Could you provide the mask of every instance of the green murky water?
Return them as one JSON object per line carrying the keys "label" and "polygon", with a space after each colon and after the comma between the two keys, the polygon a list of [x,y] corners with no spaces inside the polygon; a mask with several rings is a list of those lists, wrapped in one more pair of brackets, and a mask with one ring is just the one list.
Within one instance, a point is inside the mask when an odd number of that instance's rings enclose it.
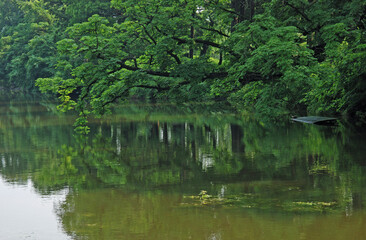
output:
{"label": "green murky water", "polygon": [[261,123],[250,117],[237,116],[217,105],[194,104],[182,107],[166,104],[155,105],[139,104],[119,107],[112,115],[102,119],[91,120],[91,132],[88,139],[73,137],[73,116],[58,114],[55,110],[55,105],[49,102],[25,99],[0,102],[0,239],[153,239],[191,239],[224,240],[249,239],[366,239],[366,132],[358,127],[341,123],[334,127],[287,123],[280,125]]}

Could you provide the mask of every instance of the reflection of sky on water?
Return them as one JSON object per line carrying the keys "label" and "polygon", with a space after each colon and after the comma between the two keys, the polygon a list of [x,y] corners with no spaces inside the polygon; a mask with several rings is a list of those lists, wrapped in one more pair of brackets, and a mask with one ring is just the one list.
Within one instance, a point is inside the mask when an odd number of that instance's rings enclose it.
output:
{"label": "reflection of sky on water", "polygon": [[65,234],[60,230],[60,225],[54,210],[60,202],[64,200],[67,191],[61,191],[55,195],[41,196],[35,192],[32,184],[30,180],[24,185],[15,185],[7,183],[2,179],[0,177],[0,239],[7,240],[35,239],[38,240],[59,240],[72,239]]}
{"label": "reflection of sky on water", "polygon": [[203,171],[207,171],[210,168],[214,166],[215,162],[212,156],[212,154],[205,154],[199,153],[199,161],[203,162],[202,163],[202,169]]}

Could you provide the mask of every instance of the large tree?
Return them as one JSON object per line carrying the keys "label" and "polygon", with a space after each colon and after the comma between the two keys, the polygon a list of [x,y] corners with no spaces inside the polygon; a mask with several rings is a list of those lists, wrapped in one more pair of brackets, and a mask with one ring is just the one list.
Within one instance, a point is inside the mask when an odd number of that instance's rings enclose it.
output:
{"label": "large tree", "polygon": [[[182,100],[197,99],[209,94],[212,79],[222,79],[228,76],[227,67],[222,59],[239,58],[239,55],[225,45],[225,41],[230,37],[233,28],[232,21],[238,16],[231,7],[231,1],[167,1],[146,0],[142,1],[112,1],[112,6],[119,10],[124,20],[113,24],[105,18],[95,14],[86,22],[74,25],[67,30],[68,37],[58,42],[59,58],[58,68],[60,74],[54,78],[40,79],[37,84],[44,90],[52,89],[58,92],[63,103],[62,107],[65,111],[77,105],[77,109],[84,115],[90,107],[96,114],[103,114],[108,104],[125,97],[137,89],[149,89],[148,93],[159,97],[168,95]],[[70,97],[75,91],[79,91],[77,100],[73,101]]]}
{"label": "large tree", "polygon": [[346,113],[363,115],[365,106],[365,74],[362,67],[365,63],[365,2],[361,0],[345,1],[243,0],[177,0],[173,1],[161,0],[126,1],[112,0],[111,5],[114,10],[91,16],[87,21],[70,26],[61,40],[57,43],[58,54],[57,73],[50,78],[40,78],[37,84],[44,90],[51,90],[59,94],[62,103],[61,108],[65,110],[76,108],[84,118],[91,110],[96,114],[102,114],[108,110],[109,104],[121,99],[125,99],[132,94],[158,98],[176,99],[180,101],[193,100],[202,100],[216,96],[228,98],[232,103],[243,109],[252,108],[263,115],[282,116],[291,112],[311,112]]}

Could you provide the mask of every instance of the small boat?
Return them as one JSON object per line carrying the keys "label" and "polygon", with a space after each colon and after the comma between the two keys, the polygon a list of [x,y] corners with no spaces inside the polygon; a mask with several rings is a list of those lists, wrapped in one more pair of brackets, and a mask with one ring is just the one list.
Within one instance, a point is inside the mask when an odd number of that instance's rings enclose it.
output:
{"label": "small boat", "polygon": [[326,125],[335,125],[338,118],[328,117],[312,116],[309,116],[305,117],[294,117],[290,119],[293,121],[305,123],[311,124]]}

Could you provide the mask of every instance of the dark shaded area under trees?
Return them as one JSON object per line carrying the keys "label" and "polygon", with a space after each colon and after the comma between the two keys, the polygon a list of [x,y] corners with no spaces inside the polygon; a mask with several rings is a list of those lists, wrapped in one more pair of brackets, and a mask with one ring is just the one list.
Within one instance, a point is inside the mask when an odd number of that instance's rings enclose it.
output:
{"label": "dark shaded area under trees", "polygon": [[2,89],[17,88],[32,90],[36,84],[43,92],[50,91],[57,94],[61,102],[60,110],[76,109],[80,114],[79,124],[83,124],[90,113],[100,115],[108,111],[108,106],[112,103],[125,100],[132,96],[181,102],[186,101],[204,101],[218,98],[227,100],[240,110],[253,111],[260,115],[274,118],[299,113],[341,115],[355,116],[365,120],[366,60],[365,27],[366,4],[364,0],[344,1],[292,0],[145,0],[111,0],[80,1],[60,0],[1,0],[0,5],[0,85]]}

